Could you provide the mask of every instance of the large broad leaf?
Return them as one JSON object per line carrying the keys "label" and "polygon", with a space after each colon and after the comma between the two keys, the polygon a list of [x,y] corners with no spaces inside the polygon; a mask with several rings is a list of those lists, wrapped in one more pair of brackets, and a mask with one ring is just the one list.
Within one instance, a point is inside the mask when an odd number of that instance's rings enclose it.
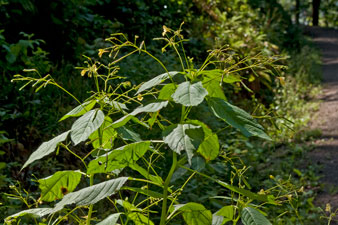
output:
{"label": "large broad leaf", "polygon": [[154,225],[154,223],[150,220],[148,216],[143,215],[142,213],[136,212],[132,212],[127,215],[128,218],[133,221],[135,225]]}
{"label": "large broad leaf", "polygon": [[205,159],[207,161],[213,160],[214,159],[218,156],[219,152],[219,148],[220,148],[219,144],[218,137],[216,134],[212,133],[212,131],[208,126],[201,122],[197,120],[190,120],[192,121],[188,121],[188,122],[202,127],[204,134],[204,138],[200,145],[199,146],[197,152],[201,154]]}
{"label": "large broad leaf", "polygon": [[165,100],[171,100],[172,98],[171,96],[173,95],[176,89],[176,84],[174,83],[168,83],[170,84],[166,84],[161,90],[159,94],[158,99]]}
{"label": "large broad leaf", "polygon": [[39,147],[36,151],[32,153],[27,161],[26,161],[21,170],[23,169],[30,164],[35,161],[42,158],[47,155],[55,151],[56,148],[58,144],[66,139],[70,131],[68,131],[61,134],[47,142],[45,142],[39,146]]}
{"label": "large broad leaf", "polygon": [[253,208],[249,207],[245,207],[242,211],[241,220],[244,225],[272,225],[270,221],[261,213],[257,210]]}
{"label": "large broad leaf", "polygon": [[228,222],[233,220],[234,219],[234,215],[235,209],[234,211],[234,206],[230,205],[231,206],[225,206],[215,213],[213,215],[213,221],[212,225],[222,225]]}
{"label": "large broad leaf", "polygon": [[213,79],[206,77],[203,80],[203,86],[208,92],[208,96],[213,97],[220,98],[226,100],[226,98],[222,89],[220,85],[220,82],[214,79]]}
{"label": "large broad leaf", "polygon": [[136,91],[136,95],[143,91],[153,87],[161,83],[170,77],[173,77],[179,73],[180,72],[174,71],[165,73],[162,74],[157,76],[141,85],[137,92]]}
{"label": "large broad leaf", "polygon": [[161,101],[157,102],[151,103],[150,104],[143,106],[141,106],[137,108],[132,112],[131,113],[124,116],[118,120],[113,123],[112,126],[113,128],[117,128],[123,126],[131,119],[138,114],[144,112],[156,112],[167,106],[168,102],[169,101]]}
{"label": "large broad leaf", "polygon": [[90,135],[100,127],[104,120],[104,114],[101,110],[95,109],[84,114],[83,116],[76,120],[72,126],[70,135],[72,140],[74,143],[76,145],[82,141],[83,141],[87,140]]}
{"label": "large broad leaf", "polygon": [[207,90],[203,87],[202,82],[199,82],[192,84],[188,81],[181,83],[176,90],[172,97],[175,102],[181,104],[185,106],[196,106],[200,104],[204,99],[204,97],[208,94]]}
{"label": "large broad leaf", "polygon": [[122,214],[120,213],[116,213],[112,214],[106,218],[102,221],[96,224],[97,225],[116,225],[120,215]]}
{"label": "large broad leaf", "polygon": [[92,142],[93,147],[96,148],[103,147],[101,148],[108,149],[112,149],[114,141],[117,136],[117,133],[115,129],[111,127],[110,126],[112,122],[112,120],[109,116],[105,117],[104,121],[101,127],[102,127],[101,132],[101,141],[100,139],[99,130],[94,131],[89,137],[89,138]]}
{"label": "large broad leaf", "polygon": [[60,199],[66,194],[73,191],[79,183],[82,175],[80,171],[60,171],[58,172],[57,172],[51,176],[43,179],[38,179],[39,187],[41,190],[41,200],[49,202],[54,201],[58,199]]}
{"label": "large broad leaf", "polygon": [[197,203],[191,202],[189,202],[189,203],[181,205],[175,205],[174,208],[175,206],[174,212],[181,212],[185,222],[190,225],[211,225],[212,223],[212,213],[208,210],[202,205]]}
{"label": "large broad leaf", "polygon": [[85,102],[80,105],[76,107],[65,115],[59,120],[59,122],[66,119],[70,117],[77,117],[81,116],[90,110],[95,106],[96,102],[96,100],[93,100]]}
{"label": "large broad leaf", "polygon": [[131,141],[135,142],[139,142],[142,141],[142,140],[139,134],[135,132],[131,129],[125,126],[123,126],[116,129],[116,130],[118,134],[122,139]]}
{"label": "large broad leaf", "polygon": [[175,151],[176,153],[181,154],[181,150],[185,150],[187,154],[189,164],[191,164],[191,159],[193,156],[193,151],[198,149],[198,147],[203,140],[204,138],[204,134],[202,128],[199,126],[194,125],[190,124],[175,124],[170,126],[165,130],[163,132],[163,139],[165,143],[167,143],[171,150]]}
{"label": "large broad leaf", "polygon": [[94,204],[99,201],[113,194],[121,188],[128,179],[128,177],[122,177],[115,179],[104,182],[85,188],[82,189],[78,191],[70,193],[64,196],[64,197],[61,201],[56,204],[51,213],[54,213],[64,208],[66,205],[75,204],[79,206],[89,205]]}
{"label": "large broad leaf", "polygon": [[248,137],[252,136],[256,136],[264,139],[271,140],[271,138],[264,132],[264,128],[252,118],[252,116],[243,110],[229,103],[222,99],[216,98],[209,98],[208,102],[213,112],[218,118],[222,119],[229,124],[234,127],[240,130],[242,134]]}
{"label": "large broad leaf", "polygon": [[226,83],[231,83],[240,82],[241,80],[239,76],[234,74],[235,73],[229,74],[224,74],[224,71],[219,69],[215,69],[213,70],[208,70],[202,71],[198,74],[203,74],[204,76],[214,80],[218,82],[219,83],[222,79],[223,77],[223,82]]}
{"label": "large broad leaf", "polygon": [[126,145],[112,151],[104,155],[93,160],[89,163],[87,172],[88,174],[103,173],[111,172],[117,169],[123,169],[129,165],[133,165],[136,161],[146,153],[150,146],[150,141],[144,142],[139,142]]}
{"label": "large broad leaf", "polygon": [[50,214],[53,209],[51,208],[35,208],[33,209],[24,210],[22,211],[7,217],[6,219],[5,217],[5,223],[11,224],[11,221],[17,218],[22,216],[29,215],[35,217],[42,217],[46,215]]}

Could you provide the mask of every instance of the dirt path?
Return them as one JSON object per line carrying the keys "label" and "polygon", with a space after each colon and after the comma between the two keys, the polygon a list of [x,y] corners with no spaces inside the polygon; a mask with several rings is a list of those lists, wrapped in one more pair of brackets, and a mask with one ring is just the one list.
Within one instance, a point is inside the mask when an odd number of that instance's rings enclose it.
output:
{"label": "dirt path", "polygon": [[338,208],[338,30],[319,28],[310,28],[310,32],[316,44],[321,51],[322,55],[323,87],[323,92],[320,97],[322,101],[319,112],[312,122],[311,129],[319,128],[322,132],[322,136],[321,139],[316,141],[316,149],[310,153],[310,157],[313,163],[321,166],[320,173],[323,190],[317,197],[315,201],[317,205],[325,208],[325,203],[330,203],[333,209]]}

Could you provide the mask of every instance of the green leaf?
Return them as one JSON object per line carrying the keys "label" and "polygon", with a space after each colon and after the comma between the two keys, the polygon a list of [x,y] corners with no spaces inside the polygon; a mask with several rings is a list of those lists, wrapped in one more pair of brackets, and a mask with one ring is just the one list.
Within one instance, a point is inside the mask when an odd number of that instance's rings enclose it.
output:
{"label": "green leaf", "polygon": [[125,127],[127,126],[124,126],[116,128],[116,130],[118,134],[122,139],[131,141],[135,142],[139,142],[142,141],[142,140],[139,134],[135,132],[129,128]]}
{"label": "green leaf", "polygon": [[135,225],[154,225],[154,223],[146,216],[138,212],[132,212],[127,215],[128,218],[133,221]]}
{"label": "green leaf", "polygon": [[117,128],[123,126],[131,119],[138,114],[144,112],[156,112],[167,106],[168,102],[169,101],[160,101],[152,103],[151,103],[147,105],[138,107],[132,112],[131,113],[124,116],[118,120],[113,123],[112,126],[113,128]]}
{"label": "green leaf", "polygon": [[174,71],[165,73],[162,74],[157,76],[141,85],[139,89],[138,90],[135,95],[136,95],[142,92],[143,91],[153,87],[161,83],[170,77],[173,77],[179,73],[180,72]]}
{"label": "green leaf", "polygon": [[102,221],[96,224],[97,225],[116,225],[120,215],[122,214],[120,213],[116,213],[112,214],[106,218]]}
{"label": "green leaf", "polygon": [[64,120],[70,117],[77,117],[81,116],[90,110],[95,106],[96,102],[96,100],[93,100],[89,101],[82,103],[83,104],[76,107],[69,112],[60,119],[59,122]]}
{"label": "green leaf", "polygon": [[231,206],[225,206],[220,209],[216,214],[216,215],[221,216],[222,216],[228,219],[233,220],[234,216],[234,206],[230,205]]}
{"label": "green leaf", "polygon": [[240,130],[242,134],[246,136],[246,137],[255,136],[268,140],[272,139],[264,132],[264,128],[252,118],[252,116],[243,110],[229,103],[222,99],[216,98],[209,98],[208,103],[215,116],[223,120],[232,126]]}
{"label": "green leaf", "polygon": [[221,225],[225,224],[224,219],[225,218],[221,216],[217,216],[215,212],[212,216],[212,225]]}
{"label": "green leaf", "polygon": [[201,122],[197,120],[191,120],[187,122],[203,127],[202,128],[204,133],[204,138],[200,145],[199,146],[197,152],[203,156],[207,162],[211,160],[213,160],[218,156],[219,152],[219,147],[220,149],[218,137],[216,134],[212,133],[212,131],[208,126]]}
{"label": "green leaf", "polygon": [[161,193],[146,189],[139,188],[133,187],[124,187],[120,190],[128,190],[132,191],[148,196],[155,198],[163,198],[163,194]]}
{"label": "green leaf", "polygon": [[232,83],[239,82],[241,81],[240,77],[232,73],[232,74],[224,74],[224,73],[224,71],[219,69],[216,69],[212,70],[206,70],[199,73],[205,75],[204,79],[206,77],[213,80],[217,81],[219,84],[220,82],[223,76],[223,81],[225,83]]}
{"label": "green leaf", "polygon": [[158,99],[165,100],[171,100],[172,98],[171,96],[173,95],[176,89],[176,84],[172,83],[168,83],[170,84],[166,84],[161,90],[159,94]]}
{"label": "green leaf", "polygon": [[150,141],[144,142],[138,142],[130,144],[123,146],[93,160],[89,163],[87,172],[88,174],[103,173],[111,172],[117,169],[123,169],[129,165],[133,165],[136,161],[146,153],[150,146]]}
{"label": "green leaf", "polygon": [[216,80],[208,78],[204,78],[203,81],[203,87],[207,90],[208,94],[208,96],[213,97],[219,98],[225,100],[226,100],[226,98],[220,85],[220,82]]}
{"label": "green leaf", "polygon": [[41,200],[49,202],[54,201],[58,199],[60,199],[66,194],[73,191],[77,186],[79,183],[81,179],[81,175],[82,175],[80,171],[59,171],[49,177],[41,179],[38,180],[39,186],[41,190]]}
{"label": "green leaf", "polygon": [[75,204],[78,206],[81,206],[94,204],[99,201],[115,193],[121,188],[128,179],[128,177],[119,177],[121,178],[114,179],[104,182],[85,188],[82,189],[78,191],[70,193],[64,196],[64,198],[59,202],[58,202],[50,213],[54,213],[64,208],[66,205]]}
{"label": "green leaf", "polygon": [[181,212],[185,222],[190,225],[211,225],[212,223],[212,213],[208,210],[202,205],[197,203],[192,202],[188,202],[190,203],[180,205],[176,205],[174,206],[175,208],[174,212]]}
{"label": "green leaf", "polygon": [[33,162],[44,157],[44,156],[48,155],[53,152],[54,152],[58,144],[66,139],[70,131],[68,131],[61,134],[47,142],[45,142],[39,146],[39,148],[31,154],[28,160],[26,161],[21,170]]}
{"label": "green leaf", "polygon": [[191,164],[191,159],[193,156],[193,151],[196,150],[204,138],[203,130],[202,130],[200,126],[196,126],[191,124],[175,124],[168,127],[168,128],[163,131],[163,139],[164,141],[170,148],[172,150],[179,154],[181,154],[181,150],[185,150],[187,154],[189,164]]}
{"label": "green leaf", "polygon": [[173,95],[172,96],[173,100],[177,103],[181,104],[185,106],[196,106],[203,102],[204,98],[208,93],[206,89],[203,87],[202,82],[199,82],[192,84],[188,81],[187,81],[180,84]]}
{"label": "green leaf", "polygon": [[115,129],[111,127],[108,127],[111,125],[112,121],[112,120],[109,116],[105,117],[104,121],[101,127],[103,128],[101,130],[102,134],[101,136],[102,140],[102,146],[100,146],[99,134],[99,130],[94,131],[89,137],[89,138],[92,142],[93,147],[96,148],[103,147],[101,148],[108,149],[112,149],[114,141],[117,136],[117,133]]}
{"label": "green leaf", "polygon": [[5,223],[11,224],[11,221],[19,217],[25,216],[26,215],[30,215],[34,217],[42,217],[46,215],[50,214],[53,208],[35,208],[33,209],[24,210],[22,211],[7,217],[6,219],[5,217]]}
{"label": "green leaf", "polygon": [[249,207],[245,207],[242,211],[241,220],[244,225],[272,225],[270,221],[261,213],[257,210],[253,208]]}
{"label": "green leaf", "polygon": [[70,135],[72,140],[74,142],[74,146],[81,142],[87,140],[89,136],[101,126],[104,120],[104,114],[101,110],[95,109],[90,111],[89,111],[83,115],[83,116],[76,120],[72,126]]}
{"label": "green leaf", "polygon": [[234,208],[231,204],[230,206],[225,206],[215,213],[213,215],[213,221],[212,225],[222,225],[228,222],[233,220],[234,218]]}

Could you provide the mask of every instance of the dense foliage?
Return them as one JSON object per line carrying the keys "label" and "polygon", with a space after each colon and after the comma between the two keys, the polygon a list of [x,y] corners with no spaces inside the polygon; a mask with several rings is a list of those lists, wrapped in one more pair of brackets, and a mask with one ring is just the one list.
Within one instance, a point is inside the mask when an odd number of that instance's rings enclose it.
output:
{"label": "dense foliage", "polygon": [[[0,95],[1,165],[1,175],[2,205],[0,211],[7,223],[36,224],[62,223],[77,224],[114,224],[118,221],[123,224],[182,224],[235,224],[241,220],[243,224],[318,224],[319,214],[312,202],[317,179],[308,168],[300,167],[304,153],[309,147],[302,144],[303,139],[308,140],[312,134],[302,137],[297,136],[310,116],[310,106],[306,100],[312,97],[319,81],[318,56],[299,28],[293,24],[290,16],[277,1],[214,0],[210,1],[195,0],[147,1],[82,0],[58,1],[25,0],[21,1],[0,1],[2,22],[0,67],[3,72],[0,82],[4,89]],[[52,215],[39,220],[28,215],[42,216]]]}

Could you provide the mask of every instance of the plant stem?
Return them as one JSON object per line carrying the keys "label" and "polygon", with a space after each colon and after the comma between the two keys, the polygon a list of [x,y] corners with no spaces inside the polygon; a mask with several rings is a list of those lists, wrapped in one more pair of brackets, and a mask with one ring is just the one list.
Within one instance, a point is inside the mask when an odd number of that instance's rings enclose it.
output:
{"label": "plant stem", "polygon": [[173,152],[173,159],[171,168],[167,177],[164,184],[162,208],[161,218],[160,225],[165,225],[167,214],[167,205],[168,191],[168,187],[173,174],[176,168],[177,162],[177,156],[176,152]]}
{"label": "plant stem", "polygon": [[[87,222],[86,225],[90,225],[90,222],[93,209],[93,205],[91,205],[90,204],[87,218]],[[94,175],[92,175],[94,174],[90,175],[90,186],[92,186],[94,182]]]}

